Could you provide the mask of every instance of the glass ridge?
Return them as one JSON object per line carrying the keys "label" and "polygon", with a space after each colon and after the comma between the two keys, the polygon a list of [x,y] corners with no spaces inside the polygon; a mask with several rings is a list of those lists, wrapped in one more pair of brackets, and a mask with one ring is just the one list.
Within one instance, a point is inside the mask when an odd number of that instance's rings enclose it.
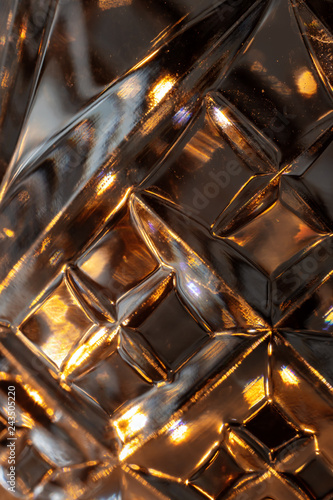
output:
{"label": "glass ridge", "polygon": [[[0,0],[0,414],[1,450],[0,499],[54,500],[333,500],[333,376],[332,231],[333,21],[331,0],[166,0]],[[15,406],[15,488],[10,482],[11,409]],[[9,403],[9,393],[15,391],[15,405]]]}

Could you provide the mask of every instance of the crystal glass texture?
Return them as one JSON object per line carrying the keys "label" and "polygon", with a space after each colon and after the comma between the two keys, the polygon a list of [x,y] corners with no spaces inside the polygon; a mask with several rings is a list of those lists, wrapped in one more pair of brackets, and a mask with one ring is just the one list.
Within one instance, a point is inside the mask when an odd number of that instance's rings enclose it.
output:
{"label": "crystal glass texture", "polygon": [[[28,499],[51,500],[333,500],[333,306],[332,246],[333,6],[329,0],[0,0],[0,464],[0,500]],[[8,492],[7,387],[16,387],[16,492]]]}

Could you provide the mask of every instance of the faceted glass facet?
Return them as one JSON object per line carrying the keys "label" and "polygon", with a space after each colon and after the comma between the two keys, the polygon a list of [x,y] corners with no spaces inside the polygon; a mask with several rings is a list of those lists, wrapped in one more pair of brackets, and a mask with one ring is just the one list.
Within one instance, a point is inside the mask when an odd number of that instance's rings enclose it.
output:
{"label": "faceted glass facet", "polygon": [[[333,498],[333,343],[332,244],[333,28],[331,0],[0,0],[0,499],[31,498],[38,500],[328,500]],[[15,436],[15,487],[10,485],[10,438]],[[15,392],[15,431],[10,425],[9,392]]]}

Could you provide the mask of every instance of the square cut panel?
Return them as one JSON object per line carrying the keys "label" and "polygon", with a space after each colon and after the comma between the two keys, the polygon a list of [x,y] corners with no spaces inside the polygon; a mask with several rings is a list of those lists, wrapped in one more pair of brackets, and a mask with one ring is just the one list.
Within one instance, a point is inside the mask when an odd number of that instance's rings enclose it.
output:
{"label": "square cut panel", "polygon": [[228,239],[237,244],[241,252],[245,254],[251,261],[257,264],[270,275],[280,266],[309,245],[319,239],[321,235],[317,233],[279,201],[277,201],[267,210],[254,219],[232,235]]}
{"label": "square cut panel", "polygon": [[323,333],[333,333],[333,307],[331,299],[333,295],[333,276],[329,276],[326,280],[322,280],[321,285],[310,295],[293,310],[281,321],[279,327],[299,331],[305,331]]}
{"label": "square cut panel", "polygon": [[77,263],[78,267],[103,288],[106,296],[114,302],[133,287],[139,284],[158,267],[158,262],[152,254],[146,244],[137,231],[128,211],[114,226],[107,230],[104,234]]}
{"label": "square cut panel", "polygon": [[222,448],[218,451],[190,481],[190,483],[199,488],[212,498],[216,498],[217,495],[223,493],[245,473],[237,464],[229,453]]}
{"label": "square cut panel", "polygon": [[22,453],[17,457],[16,474],[19,485],[23,483],[26,488],[30,491],[34,489],[39,483],[42,479],[45,474],[50,470],[50,466],[32,446],[26,446]]}
{"label": "square cut panel", "polygon": [[[151,346],[160,360],[171,370],[175,370],[193,354],[208,338],[208,334],[204,327],[200,326],[191,314],[182,303],[176,292],[172,289],[166,297],[152,313],[138,326],[138,330]],[[131,326],[129,322],[128,326]]]}
{"label": "square cut panel", "polygon": [[[331,165],[333,154],[333,143],[332,141],[322,154],[301,177],[300,180],[307,190],[308,196],[310,192],[313,209],[317,209],[319,213],[322,213],[331,229],[333,226],[333,199],[332,194],[333,176],[333,172]],[[300,181],[297,186],[299,191],[302,193],[302,186]]]}
{"label": "square cut panel", "polygon": [[277,409],[274,405],[267,403],[257,413],[246,422],[245,428],[265,445],[270,449],[274,449],[278,448],[295,437],[297,434],[296,430]]}
{"label": "square cut panel", "polygon": [[[308,21],[312,29],[311,38],[302,31],[301,24],[305,21],[299,16],[300,8],[304,9],[305,2],[283,1],[269,3],[266,14],[262,16],[249,45],[245,44],[237,55],[229,72],[221,82],[220,89],[224,96],[258,128],[262,134],[274,143],[279,152],[281,166],[287,164],[300,152],[311,146],[315,139],[322,133],[325,121],[332,108],[331,92],[325,84],[329,75],[324,74],[325,70],[319,63],[319,59],[331,60],[327,48],[331,43],[331,35],[314,15],[309,12]],[[315,53],[309,54],[309,45],[320,40],[325,43]],[[320,5],[326,2],[315,2]]]}
{"label": "square cut panel", "polygon": [[212,119],[207,112],[207,101],[205,107],[194,124],[190,127],[176,152],[161,167],[149,180],[144,186],[149,191],[157,194],[179,206],[184,213],[202,222],[209,227],[237,193],[249,180],[253,173],[250,167],[242,157],[233,150],[231,146],[216,127]]}
{"label": "square cut panel", "polygon": [[[328,468],[321,458],[316,457],[302,468],[302,470],[297,473],[297,477],[301,480],[302,485],[305,485],[315,498],[320,499],[324,498],[330,500],[333,496],[333,471]],[[329,495],[328,497],[325,495]]]}
{"label": "square cut panel", "polygon": [[19,327],[24,335],[47,355],[59,368],[69,352],[74,346],[83,336],[93,324],[92,320],[87,315],[77,299],[71,291],[65,279],[60,283],[39,308]]}
{"label": "square cut panel", "polygon": [[88,373],[74,381],[75,385],[86,392],[91,397],[108,413],[112,415],[116,409],[125,403],[138,397],[151,388],[151,385],[138,374],[137,370],[131,367],[127,362],[123,360],[119,353],[116,351],[109,357]]}
{"label": "square cut panel", "polygon": [[333,386],[333,365],[332,361],[333,347],[333,336],[330,334],[324,334],[316,332],[298,331],[299,330],[291,331],[285,329],[280,331],[280,333],[309,367],[312,370],[319,375],[322,382],[331,387]]}

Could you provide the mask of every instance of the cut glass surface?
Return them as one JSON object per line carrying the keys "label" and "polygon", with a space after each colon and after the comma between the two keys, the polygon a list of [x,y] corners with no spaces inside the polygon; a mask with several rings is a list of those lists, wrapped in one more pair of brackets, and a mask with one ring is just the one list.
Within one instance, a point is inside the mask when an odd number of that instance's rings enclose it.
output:
{"label": "cut glass surface", "polygon": [[[75,500],[333,500],[333,258],[333,143],[333,2],[329,0],[0,0],[0,499]],[[10,437],[15,437],[15,486],[10,485]],[[9,393],[15,391],[15,430],[10,427]]]}

